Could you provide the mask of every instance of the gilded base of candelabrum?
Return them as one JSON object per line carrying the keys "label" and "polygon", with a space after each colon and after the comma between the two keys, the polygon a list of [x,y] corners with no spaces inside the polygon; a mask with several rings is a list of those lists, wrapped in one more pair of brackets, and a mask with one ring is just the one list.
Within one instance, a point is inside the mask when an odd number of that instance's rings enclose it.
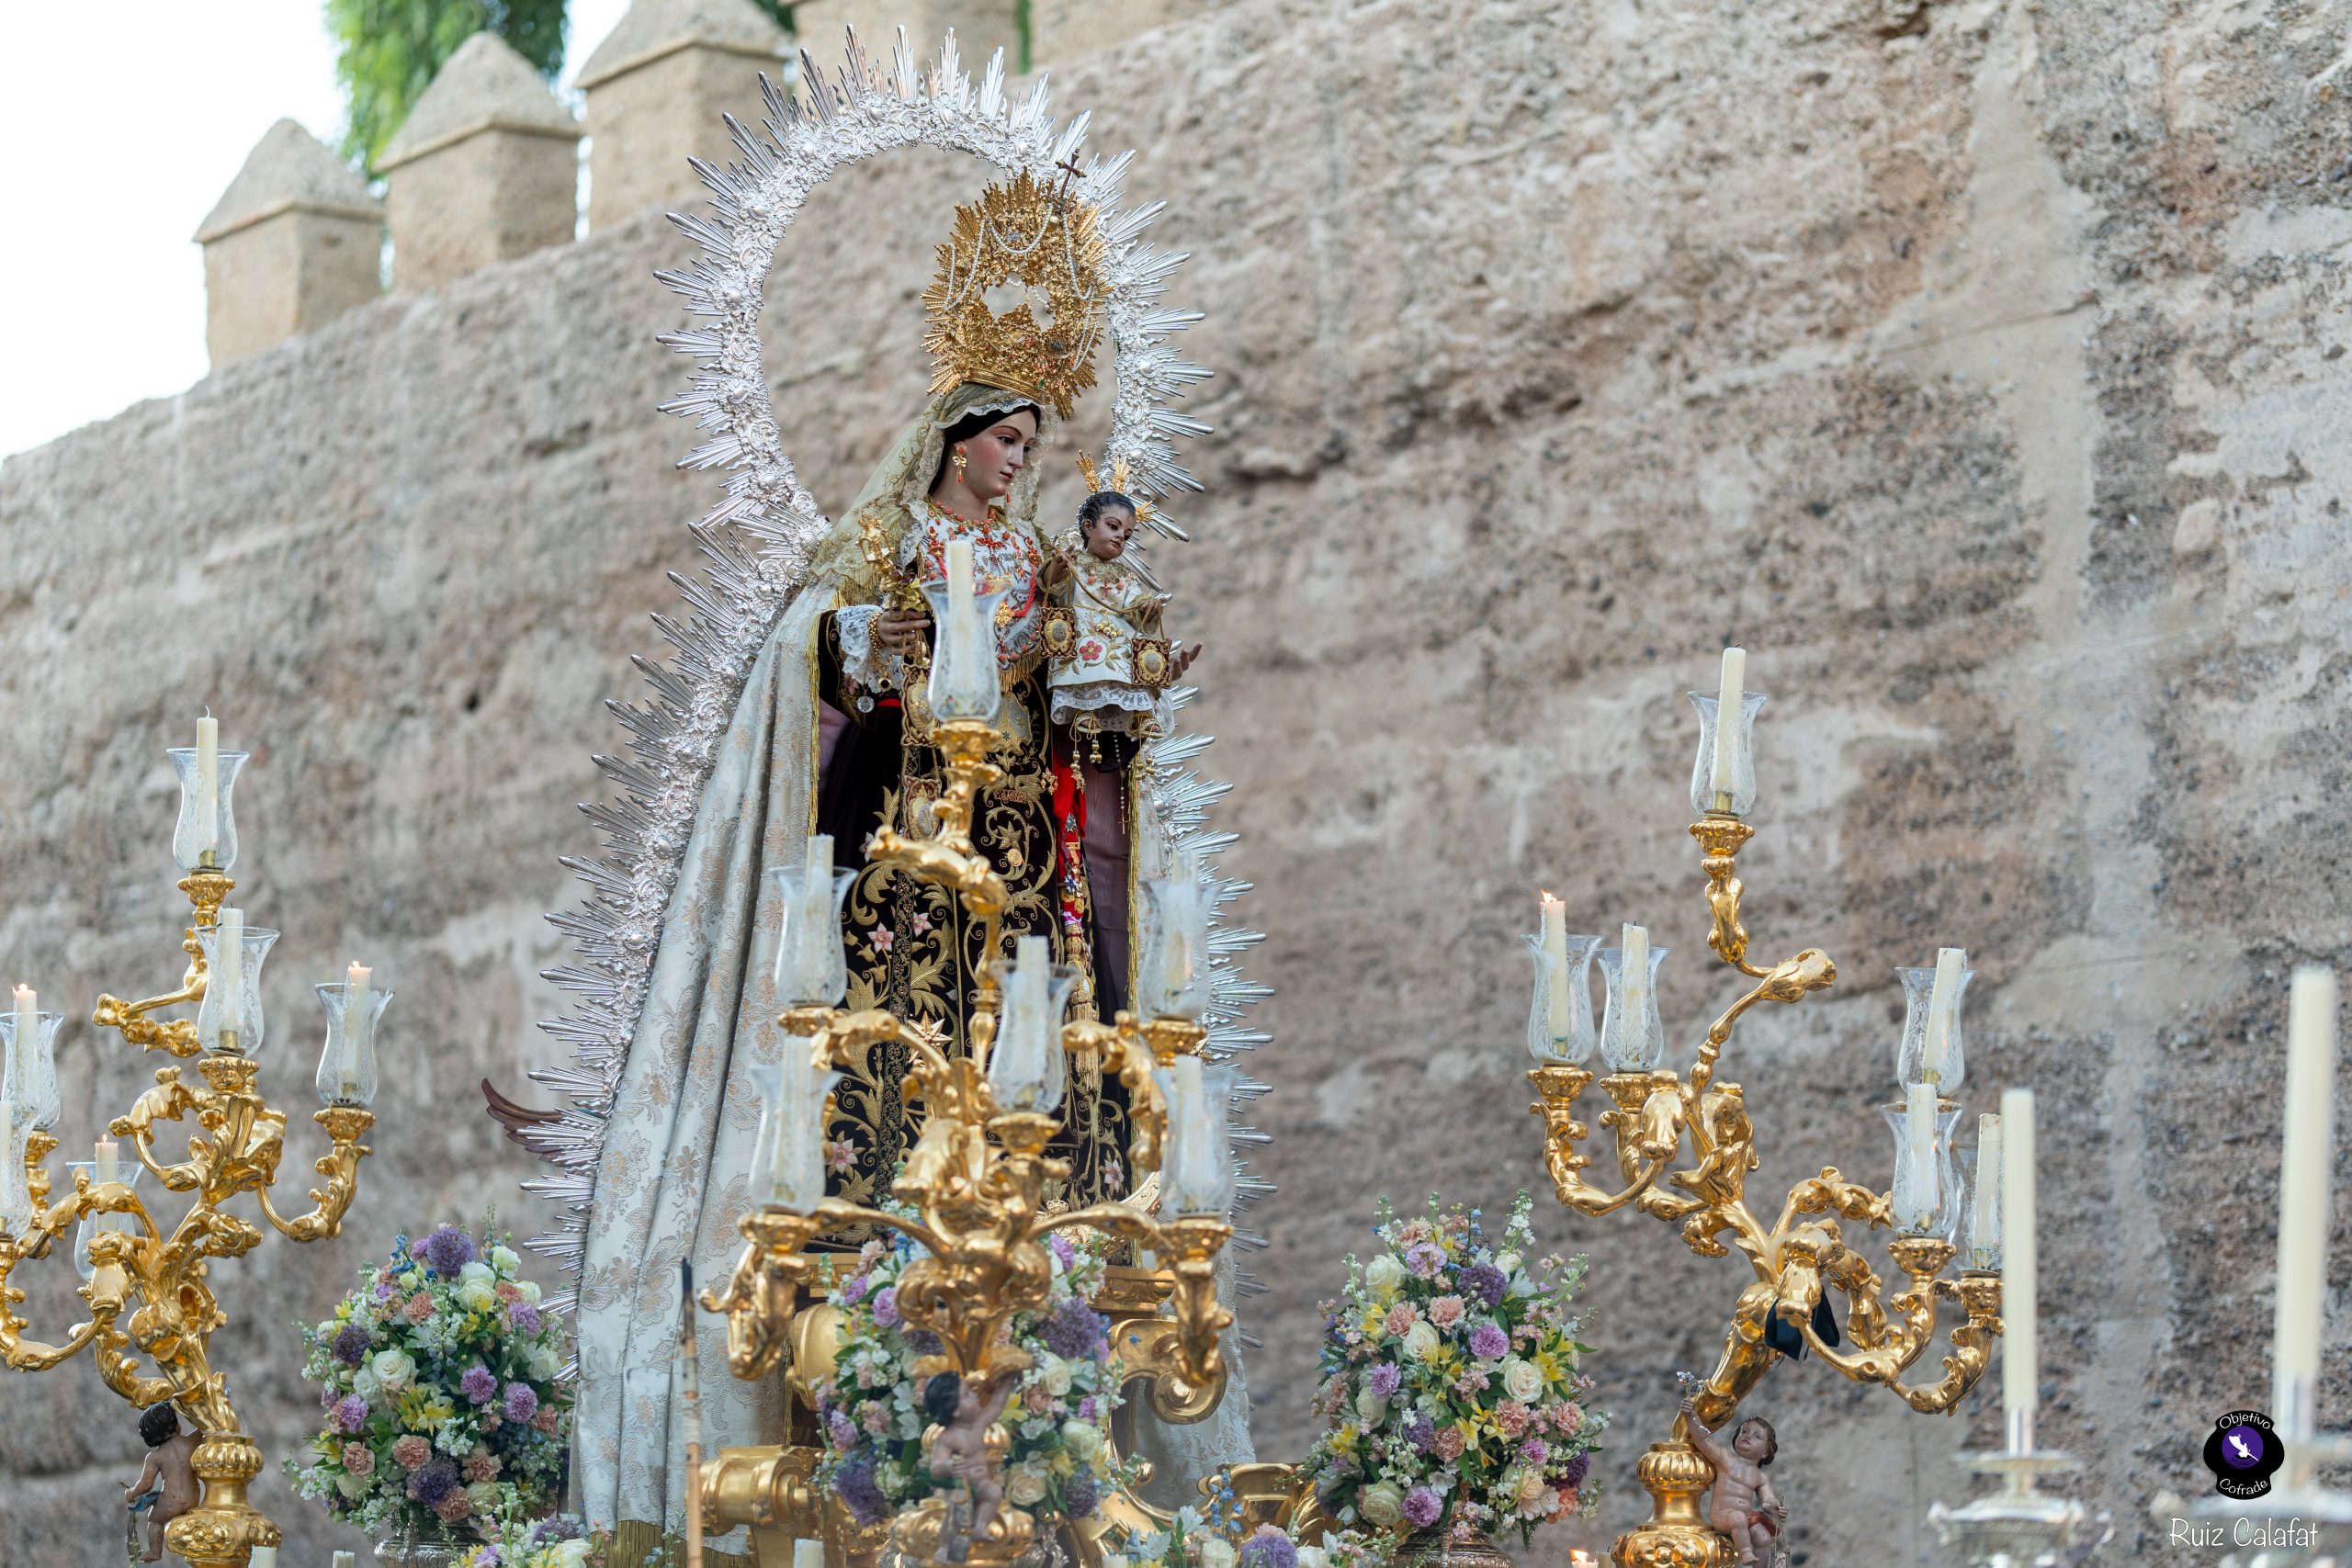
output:
{"label": "gilded base of candelabrum", "polygon": [[2079,1461],[2060,1451],[1961,1455],[1958,1461],[1964,1468],[2004,1477],[2000,1490],[1953,1510],[1935,1503],[1927,1518],[1943,1544],[1955,1549],[1968,1568],[2074,1568],[2113,1536],[2109,1514],[2090,1515],[2077,1500],[2046,1495],[2036,1488],[2037,1478],[2079,1469]]}
{"label": "gilded base of candelabrum", "polygon": [[202,1503],[171,1521],[165,1528],[165,1544],[195,1568],[243,1568],[255,1546],[281,1546],[284,1537],[279,1527],[247,1503],[244,1489],[265,1466],[264,1455],[251,1438],[242,1434],[209,1434],[193,1455],[192,1467],[204,1486]]}
{"label": "gilded base of candelabrum", "polygon": [[[1039,1523],[1029,1512],[1009,1505],[1002,1506],[985,1534],[972,1534],[965,1542],[962,1562],[996,1568],[1026,1562],[1035,1556],[1041,1539]],[[951,1499],[935,1495],[895,1517],[890,1528],[890,1546],[906,1562],[925,1564],[956,1560],[954,1553],[943,1551],[950,1526]]]}
{"label": "gilded base of candelabrum", "polygon": [[1713,1482],[1713,1470],[1690,1444],[1677,1439],[1652,1445],[1636,1465],[1636,1477],[1654,1500],[1651,1520],[1616,1539],[1610,1558],[1615,1568],[1726,1568],[1736,1557],[1729,1540],[1707,1524],[1701,1501]]}

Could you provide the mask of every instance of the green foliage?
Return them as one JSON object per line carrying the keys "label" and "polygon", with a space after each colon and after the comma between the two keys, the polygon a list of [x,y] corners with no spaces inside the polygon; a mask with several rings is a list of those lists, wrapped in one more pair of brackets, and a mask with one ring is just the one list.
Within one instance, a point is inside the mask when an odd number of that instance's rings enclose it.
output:
{"label": "green foliage", "polygon": [[377,159],[444,62],[477,30],[493,31],[550,80],[561,66],[564,50],[566,0],[325,0],[326,25],[338,43],[337,76],[345,93],[348,122],[342,147],[345,154],[372,175]]}

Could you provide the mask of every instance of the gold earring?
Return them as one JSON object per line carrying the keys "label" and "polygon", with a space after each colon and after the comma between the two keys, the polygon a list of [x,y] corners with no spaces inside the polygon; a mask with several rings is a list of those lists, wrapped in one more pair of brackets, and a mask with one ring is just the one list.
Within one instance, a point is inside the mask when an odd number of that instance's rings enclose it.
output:
{"label": "gold earring", "polygon": [[964,448],[959,446],[953,451],[951,460],[959,479],[963,478],[967,466],[967,458]]}

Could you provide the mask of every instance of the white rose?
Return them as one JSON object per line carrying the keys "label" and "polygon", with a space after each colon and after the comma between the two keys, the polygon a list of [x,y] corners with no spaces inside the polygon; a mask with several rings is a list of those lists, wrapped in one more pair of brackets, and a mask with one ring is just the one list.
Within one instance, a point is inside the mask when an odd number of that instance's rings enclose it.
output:
{"label": "white rose", "polygon": [[1238,1558],[1235,1547],[1221,1537],[1207,1535],[1193,1538],[1198,1541],[1196,1553],[1200,1568],[1234,1568]]}
{"label": "white rose", "polygon": [[345,1499],[355,1500],[365,1495],[371,1487],[372,1477],[359,1477],[346,1473],[336,1476],[334,1486]]}
{"label": "white rose", "polygon": [[545,1345],[534,1345],[525,1352],[526,1370],[535,1382],[548,1382],[555,1378],[561,1369],[561,1359],[556,1350]]}
{"label": "white rose", "polygon": [[362,1398],[373,1404],[382,1390],[380,1382],[372,1367],[364,1365],[355,1372],[352,1381],[352,1391]]}
{"label": "white rose", "polygon": [[1383,1529],[1393,1527],[1401,1520],[1404,1497],[1402,1490],[1393,1483],[1385,1481],[1361,1490],[1358,1498],[1358,1511],[1367,1522]]}
{"label": "white rose", "polygon": [[1006,1479],[1005,1495],[1010,1501],[1019,1506],[1025,1506],[1042,1501],[1046,1495],[1046,1488],[1044,1481],[1033,1472],[1024,1470],[1016,1472]]}
{"label": "white rose", "polygon": [[1523,1261],[1521,1256],[1514,1252],[1505,1252],[1497,1256],[1495,1262],[1496,1267],[1508,1277],[1518,1273]]}
{"label": "white rose", "polygon": [[1367,1428],[1376,1427],[1385,1418],[1388,1409],[1388,1401],[1379,1396],[1373,1388],[1368,1385],[1359,1390],[1354,1404],[1355,1410]]}
{"label": "white rose", "polygon": [[456,1299],[465,1307],[473,1312],[483,1313],[495,1311],[500,1303],[493,1284],[486,1280],[469,1280],[461,1282],[453,1292]]}
{"label": "white rose", "polygon": [[1045,1359],[1039,1382],[1049,1393],[1057,1397],[1067,1395],[1070,1390],[1072,1380],[1072,1369],[1066,1359],[1048,1353]]}
{"label": "white rose", "polygon": [[536,1282],[524,1280],[518,1280],[514,1282],[521,1299],[537,1305],[541,1301],[541,1289]]}
{"label": "white rose", "polygon": [[416,1369],[413,1360],[403,1351],[395,1348],[379,1351],[370,1359],[369,1366],[382,1392],[397,1394],[413,1384]]}
{"label": "white rose", "polygon": [[1073,1420],[1063,1424],[1060,1429],[1061,1443],[1080,1462],[1091,1462],[1101,1449],[1102,1438],[1099,1428],[1089,1422]]}
{"label": "white rose", "polygon": [[1366,1287],[1377,1296],[1385,1299],[1400,1289],[1406,1276],[1402,1263],[1392,1255],[1383,1254],[1365,1265],[1364,1279]]}
{"label": "white rose", "polygon": [[1408,1355],[1416,1360],[1424,1360],[1439,1347],[1441,1337],[1438,1330],[1425,1320],[1416,1320],[1403,1337],[1404,1348]]}
{"label": "white rose", "polygon": [[496,1246],[490,1249],[489,1257],[492,1265],[499,1275],[511,1277],[519,1271],[520,1258],[514,1252],[503,1246]]}
{"label": "white rose", "polygon": [[1523,1404],[1531,1404],[1537,1399],[1543,1391],[1544,1380],[1541,1372],[1531,1361],[1514,1357],[1506,1360],[1500,1368],[1504,1393],[1510,1398]]}
{"label": "white rose", "polygon": [[1321,1547],[1302,1545],[1296,1548],[1296,1557],[1298,1568],[1329,1568],[1329,1556]]}
{"label": "white rose", "polygon": [[461,1282],[478,1281],[494,1282],[494,1273],[492,1266],[478,1259],[464,1264],[459,1270],[458,1279]]}
{"label": "white rose", "polygon": [[554,1546],[550,1559],[550,1568],[584,1568],[591,1543],[583,1538],[561,1541]]}
{"label": "white rose", "polygon": [[474,1483],[465,1488],[466,1494],[477,1513],[488,1514],[495,1510],[501,1501],[501,1491],[497,1483],[485,1481]]}

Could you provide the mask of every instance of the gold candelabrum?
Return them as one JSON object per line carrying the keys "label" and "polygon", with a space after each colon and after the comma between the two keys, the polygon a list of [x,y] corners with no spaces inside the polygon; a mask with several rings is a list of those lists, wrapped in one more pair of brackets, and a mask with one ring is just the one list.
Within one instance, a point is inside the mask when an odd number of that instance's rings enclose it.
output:
{"label": "gold candelabrum", "polygon": [[[103,1382],[138,1409],[169,1402],[201,1435],[191,1463],[203,1489],[198,1505],[169,1522],[165,1543],[197,1568],[242,1568],[255,1547],[279,1545],[281,1529],[246,1501],[245,1488],[265,1464],[208,1352],[212,1334],[228,1320],[209,1280],[210,1263],[248,1254],[264,1237],[258,1224],[226,1211],[233,1200],[250,1192],[267,1224],[297,1243],[335,1236],[354,1200],[375,1085],[372,1027],[390,994],[368,986],[368,971],[355,967],[348,981],[318,987],[330,1018],[317,1083],[325,1107],[314,1114],[332,1146],[314,1165],[324,1184],[309,1191],[310,1210],[288,1217],[273,1202],[288,1117],[262,1095],[254,1055],[263,1041],[257,970],[276,933],[244,927],[239,911],[221,907],[234,885],[226,871],[235,842],[227,790],[243,753],[208,755],[199,776],[189,751],[172,754],[192,795],[200,775],[211,811],[185,796],[179,844],[192,912],[183,944],[191,960],[178,989],[137,1002],[101,996],[93,1021],[143,1048],[194,1061],[196,1084],[168,1065],[108,1130],[129,1142],[138,1166],[126,1173],[117,1163],[118,1144],[101,1140],[96,1161],[74,1167],[71,1190],[52,1203],[46,1157],[57,1148],[53,1040],[62,1016],[34,1010],[30,988],[19,987],[13,1027],[0,1016],[9,1056],[0,1128],[12,1145],[0,1158],[0,1359],[17,1372],[47,1372],[90,1350]],[[16,1308],[27,1295],[10,1278],[21,1263],[49,1258],[67,1231],[90,1315],[54,1344],[32,1339]],[[134,1186],[142,1172],[166,1190],[192,1195],[188,1209],[167,1230]],[[167,1164],[156,1143],[167,1122],[186,1123],[186,1158]],[[196,1003],[196,1020],[153,1018],[161,1009]],[[191,851],[191,818],[208,818],[205,846]]]}
{"label": "gold candelabrum", "polygon": [[[800,1001],[777,1018],[787,1043],[754,1156],[754,1184],[769,1201],[739,1222],[746,1245],[725,1289],[702,1294],[704,1309],[726,1314],[729,1366],[737,1378],[763,1381],[791,1363],[790,1387],[806,1401],[831,1361],[833,1310],[812,1299],[827,1255],[806,1250],[820,1238],[876,1227],[902,1233],[922,1250],[902,1274],[895,1299],[907,1326],[937,1336],[943,1348],[927,1367],[990,1386],[1020,1373],[1029,1360],[1002,1333],[1010,1317],[1046,1303],[1053,1262],[1043,1242],[1055,1230],[1088,1229],[1121,1239],[1158,1259],[1158,1269],[1114,1270],[1112,1339],[1128,1378],[1148,1377],[1155,1412],[1178,1422],[1205,1418],[1222,1395],[1226,1372],[1218,1342],[1233,1315],[1217,1299],[1216,1261],[1229,1237],[1233,1167],[1223,1135],[1221,1069],[1203,1070],[1206,889],[1194,876],[1148,885],[1159,911],[1137,996],[1153,1016],[1058,1021],[1068,984],[1040,975],[1042,938],[1000,976],[993,963],[979,972],[966,1056],[950,1058],[941,1031],[884,1011]],[[923,838],[884,827],[868,844],[868,860],[952,891],[982,930],[984,953],[998,955],[1009,890],[968,836],[977,795],[1002,774],[986,755],[999,738],[986,716],[942,716],[932,730],[946,778]],[[922,1125],[892,1187],[898,1211],[825,1197],[821,1151],[830,1075],[888,1043],[911,1057],[901,1100],[923,1112]],[[1072,1063],[1091,1062],[1120,1078],[1130,1099],[1130,1170],[1159,1173],[1159,1218],[1131,1201],[1065,1207],[1046,1196],[1070,1168],[1046,1151],[1063,1123],[1053,1111]],[[817,1450],[800,1447],[725,1450],[706,1474],[700,1503],[709,1529],[752,1526],[755,1538],[826,1539],[839,1554],[851,1530],[811,1486]],[[780,996],[841,996],[838,880],[822,851],[803,874],[783,874],[786,931],[777,963]],[[967,1548],[973,1562],[1010,1562],[1037,1544],[1038,1521],[1010,1506]],[[935,1497],[895,1520],[891,1537],[910,1559],[934,1560],[947,1522],[944,1499]],[[955,659],[944,647],[930,681],[933,712],[954,715]]]}
{"label": "gold candelabrum", "polygon": [[[1768,1223],[1751,1204],[1745,1180],[1760,1165],[1740,1085],[1715,1080],[1717,1063],[1739,1020],[1763,1002],[1795,1003],[1836,980],[1835,964],[1816,948],[1766,966],[1750,962],[1735,858],[1755,832],[1741,819],[1755,795],[1748,728],[1762,695],[1743,693],[1730,658],[1721,698],[1693,694],[1703,722],[1692,802],[1704,815],[1689,830],[1700,847],[1712,919],[1707,946],[1722,963],[1754,983],[1709,1026],[1687,1073],[1657,1066],[1664,1047],[1652,979],[1657,959],[1640,928],[1628,926],[1620,947],[1598,953],[1610,986],[1599,1042],[1604,1059],[1602,1126],[1615,1135],[1619,1184],[1614,1191],[1591,1180],[1577,1102],[1597,1076],[1581,1063],[1594,1043],[1584,971],[1600,939],[1563,935],[1558,902],[1545,896],[1545,933],[1529,941],[1537,953],[1537,994],[1529,1031],[1547,1169],[1561,1203],[1595,1217],[1630,1207],[1679,1227],[1682,1241],[1702,1257],[1743,1256],[1755,1277],[1735,1301],[1724,1349],[1711,1375],[1692,1388],[1690,1406],[1703,1427],[1715,1431],[1782,1355],[1805,1350],[1851,1382],[1883,1385],[1920,1413],[1951,1412],[1985,1372],[1993,1338],[2001,1333],[1997,1206],[1974,1196],[1968,1268],[1950,1278],[1963,1198],[1952,1171],[1948,1131],[1960,1108],[1939,1092],[1960,1083],[1960,1044],[1953,949],[1923,1010],[1917,988],[1898,1077],[1923,1081],[1904,1111],[1895,1190],[1883,1195],[1829,1168],[1794,1185]],[[1655,1503],[1652,1519],[1613,1543],[1617,1568],[1716,1568],[1733,1559],[1731,1542],[1709,1526],[1700,1503],[1714,1474],[1678,1416],[1668,1440],[1651,1445],[1635,1472]],[[1881,1276],[1848,1243],[1839,1221],[1896,1230],[1888,1251],[1907,1282],[1883,1302]],[[1944,1300],[1963,1309],[1937,1380],[1914,1384],[1904,1374],[1931,1348]],[[1829,1291],[1843,1298],[1849,1350],[1833,1348],[1835,1323],[1820,1311]]]}

